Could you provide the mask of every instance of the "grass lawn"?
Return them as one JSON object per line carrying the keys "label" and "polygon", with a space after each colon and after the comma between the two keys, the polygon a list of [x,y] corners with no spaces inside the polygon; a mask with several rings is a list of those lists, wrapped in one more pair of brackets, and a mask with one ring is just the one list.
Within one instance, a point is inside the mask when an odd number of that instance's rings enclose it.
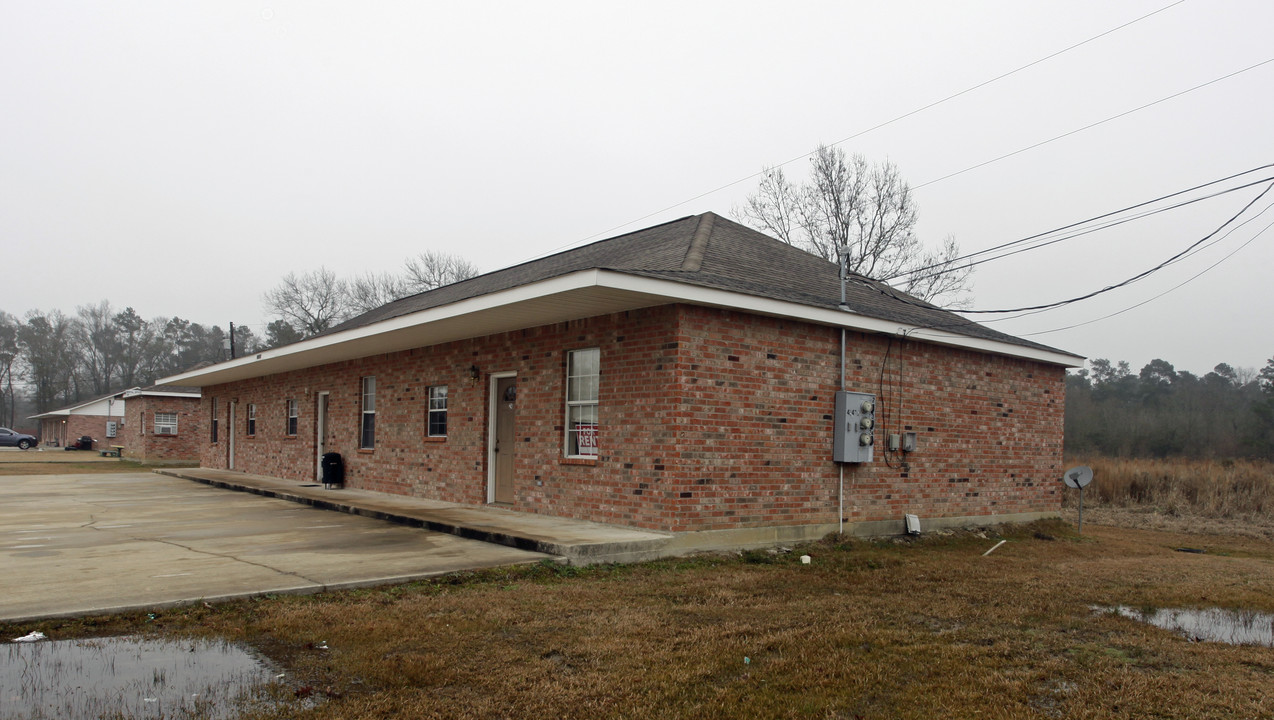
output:
{"label": "grass lawn", "polygon": [[[309,596],[283,596],[135,615],[64,620],[0,627],[5,639],[38,629],[55,639],[122,633],[216,636],[251,644],[279,664],[286,694],[304,699],[278,711],[277,717],[322,718],[1062,718],[1274,718],[1274,649],[1199,642],[1104,612],[1092,606],[1231,608],[1274,612],[1274,545],[1260,537],[1190,534],[1086,524],[1083,538],[1061,521],[1013,528],[875,541],[833,539],[783,554],[757,552],[582,569],[545,564],[454,575],[423,583]],[[987,557],[982,554],[1002,538],[1010,540]]]}

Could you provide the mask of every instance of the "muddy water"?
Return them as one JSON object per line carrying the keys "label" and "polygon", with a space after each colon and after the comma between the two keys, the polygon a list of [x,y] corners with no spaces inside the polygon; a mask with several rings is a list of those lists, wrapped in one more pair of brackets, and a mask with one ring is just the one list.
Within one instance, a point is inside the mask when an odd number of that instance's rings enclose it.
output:
{"label": "muddy water", "polygon": [[261,658],[242,648],[222,641],[194,640],[147,640],[135,636],[93,639],[6,644],[0,647],[0,720],[14,719],[127,717],[146,718],[194,717],[211,719],[237,717],[248,703],[263,701],[274,674]]}
{"label": "muddy water", "polygon": [[1221,642],[1236,645],[1254,645],[1274,647],[1274,615],[1244,610],[1226,610],[1218,608],[1199,609],[1159,609],[1148,612],[1124,606],[1094,608],[1100,611],[1117,613],[1123,616],[1182,634],[1192,640]]}

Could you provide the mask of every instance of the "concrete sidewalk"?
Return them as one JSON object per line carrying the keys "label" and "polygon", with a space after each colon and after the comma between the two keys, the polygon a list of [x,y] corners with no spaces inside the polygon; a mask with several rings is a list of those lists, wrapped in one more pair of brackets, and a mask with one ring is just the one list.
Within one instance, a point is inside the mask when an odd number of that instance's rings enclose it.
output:
{"label": "concrete sidewalk", "polygon": [[124,612],[278,593],[309,593],[411,581],[457,571],[549,560],[551,556],[346,514],[339,514],[267,497],[231,492],[149,472],[76,474],[8,475],[0,478],[0,622],[21,622],[42,618]]}
{"label": "concrete sidewalk", "polygon": [[571,564],[581,565],[608,562],[630,562],[683,553],[700,548],[683,544],[676,535],[508,510],[494,507],[465,505],[349,488],[324,489],[322,485],[231,471],[202,468],[163,468],[154,472],[219,487],[402,524],[457,536],[556,556]]}

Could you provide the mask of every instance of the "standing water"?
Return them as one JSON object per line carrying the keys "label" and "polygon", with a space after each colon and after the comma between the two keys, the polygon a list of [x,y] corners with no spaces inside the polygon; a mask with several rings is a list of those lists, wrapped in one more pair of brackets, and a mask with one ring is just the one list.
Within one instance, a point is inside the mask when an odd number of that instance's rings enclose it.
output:
{"label": "standing water", "polygon": [[1112,608],[1100,607],[1094,609],[1110,612],[1182,634],[1191,640],[1220,642],[1236,645],[1254,645],[1274,647],[1274,615],[1245,610],[1228,610],[1213,608],[1200,610],[1190,609],[1159,609],[1151,611],[1142,611],[1126,606],[1117,606]]}
{"label": "standing water", "polygon": [[253,702],[264,702],[272,675],[264,660],[240,647],[223,641],[198,639],[146,639],[130,636],[92,639],[7,644],[0,651],[0,720],[16,719],[125,717],[146,718],[234,718]]}

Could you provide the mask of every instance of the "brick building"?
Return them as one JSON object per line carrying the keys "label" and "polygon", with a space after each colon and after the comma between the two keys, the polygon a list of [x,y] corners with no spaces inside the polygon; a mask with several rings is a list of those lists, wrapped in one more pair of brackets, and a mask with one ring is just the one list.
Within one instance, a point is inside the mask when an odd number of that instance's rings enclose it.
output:
{"label": "brick building", "polygon": [[204,438],[199,388],[168,385],[156,385],[145,388],[135,388],[118,393],[115,397],[127,403],[124,426],[127,430],[120,433],[117,444],[124,446],[122,457],[149,463],[180,463],[197,462],[200,457],[201,442]]}
{"label": "brick building", "polygon": [[28,419],[39,421],[39,437],[41,445],[52,447],[63,447],[83,436],[92,437],[95,442],[94,449],[103,449],[118,442],[125,420],[126,402],[113,395],[108,395],[32,416]]}
{"label": "brick building", "polygon": [[[1058,514],[1065,368],[1080,365],[1080,357],[980,326],[866,278],[853,275],[843,290],[835,265],[708,212],[655,226],[389,303],[308,340],[169,378],[168,382],[201,386],[206,419],[200,464],[314,483],[323,453],[340,453],[352,487],[674,532],[713,531],[718,538],[755,538],[757,529],[771,529],[776,541],[815,537],[834,530],[878,534],[902,530],[904,513],[918,514],[926,527],[1035,518]],[[844,389],[875,396],[875,444],[870,462],[833,462],[836,391]]]}

